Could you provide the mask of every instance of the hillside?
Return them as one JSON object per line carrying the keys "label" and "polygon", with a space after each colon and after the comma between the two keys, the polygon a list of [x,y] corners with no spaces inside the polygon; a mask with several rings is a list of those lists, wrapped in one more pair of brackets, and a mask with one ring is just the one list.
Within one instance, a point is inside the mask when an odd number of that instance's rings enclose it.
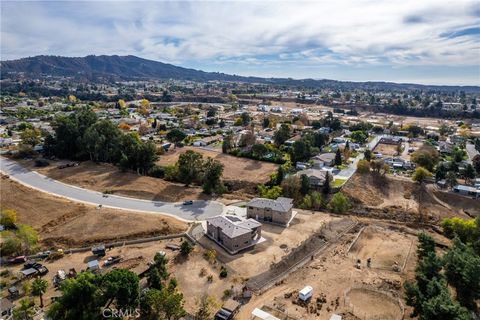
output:
{"label": "hillside", "polygon": [[214,72],[206,72],[198,70],[185,68],[134,56],[103,55],[99,56],[91,55],[83,57],[38,56],[0,62],[1,79],[5,79],[20,76],[27,78],[38,78],[44,76],[55,76],[74,77],[94,81],[103,79],[114,80],[159,79],[168,79],[202,81],[209,81],[213,80],[268,84],[288,86],[320,88],[328,88],[346,90],[356,89],[373,90],[430,90],[480,92],[480,86],[441,86],[410,84],[403,84],[387,82],[351,82],[347,81],[304,79],[247,77]]}

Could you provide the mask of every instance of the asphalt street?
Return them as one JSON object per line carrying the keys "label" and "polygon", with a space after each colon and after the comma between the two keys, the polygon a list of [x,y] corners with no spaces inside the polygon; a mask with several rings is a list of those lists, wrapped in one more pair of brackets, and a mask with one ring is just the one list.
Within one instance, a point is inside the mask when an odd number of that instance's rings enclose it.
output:
{"label": "asphalt street", "polygon": [[172,203],[168,202],[154,201],[111,195],[105,195],[99,192],[85,189],[63,183],[27,169],[14,161],[1,157],[0,160],[0,171],[11,178],[25,185],[38,190],[75,201],[106,207],[135,211],[164,214],[176,217],[182,220],[194,221],[199,220],[204,220],[209,217],[221,214],[224,210],[224,205],[216,201],[195,200],[192,205],[184,205],[181,203]]}

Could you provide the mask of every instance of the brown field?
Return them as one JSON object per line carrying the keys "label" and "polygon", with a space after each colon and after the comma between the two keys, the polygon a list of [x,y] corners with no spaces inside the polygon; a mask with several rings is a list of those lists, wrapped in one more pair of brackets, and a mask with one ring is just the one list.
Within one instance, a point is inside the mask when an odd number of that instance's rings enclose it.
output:
{"label": "brown field", "polygon": [[369,226],[369,227],[364,228],[356,242],[351,248],[349,253],[354,262],[359,258],[364,264],[368,258],[371,258],[371,268],[379,268],[388,270],[392,270],[392,267],[396,262],[400,268],[402,268],[411,249],[413,239],[412,238],[400,233],[382,228]]}
{"label": "brown field", "polygon": [[362,212],[369,212],[376,213],[386,218],[404,221],[413,221],[419,218],[419,212],[427,217],[436,221],[446,217],[459,216],[465,218],[469,217],[465,214],[464,209],[471,208],[472,204],[462,197],[451,194],[445,201],[441,201],[429,184],[424,190],[409,178],[388,176],[383,180],[374,179],[373,175],[367,175],[355,174],[345,185],[342,189],[342,192],[349,197],[353,206],[351,212],[355,213]]}
{"label": "brown field", "polygon": [[223,178],[226,180],[243,181],[257,183],[263,183],[267,181],[272,173],[277,170],[278,165],[272,163],[237,157],[206,149],[193,147],[187,147],[183,148],[178,148],[163,155],[161,155],[157,165],[173,165],[178,159],[179,155],[187,150],[192,150],[202,154],[204,158],[211,157],[219,161],[224,165]]}
{"label": "brown field", "polygon": [[[265,306],[283,311],[283,314],[299,320],[328,319],[334,313],[346,315],[345,319],[391,319],[391,315],[400,315],[399,307],[386,297],[380,296],[373,296],[362,290],[356,291],[351,288],[369,288],[383,292],[392,290],[398,297],[402,297],[403,282],[412,277],[417,259],[415,250],[408,256],[405,269],[399,272],[374,268],[367,268],[363,260],[360,269],[355,268],[355,263],[349,256],[348,249],[358,233],[347,233],[339,243],[329,247],[305,266],[296,271],[267,291],[259,295],[255,295],[249,303],[242,308],[238,317],[240,319],[249,319],[250,315],[254,308],[261,308]],[[313,290],[313,296],[309,303],[305,305],[297,304],[298,291],[307,285],[312,286]],[[399,237],[405,237],[404,232],[397,230],[392,230],[392,234]],[[326,301],[317,304],[319,298]],[[412,240],[416,245],[416,238],[412,236]],[[370,224],[377,223],[370,220]],[[346,295],[350,290],[350,295]]]}
{"label": "brown field", "polygon": [[88,161],[80,163],[80,166],[61,169],[57,169],[58,163],[53,163],[49,166],[44,168],[31,168],[49,177],[63,182],[69,184],[101,192],[107,191],[119,195],[150,200],[175,202],[190,199],[209,199],[209,197],[203,193],[201,188],[197,187],[186,187],[182,184],[167,181],[162,179],[138,175],[132,172],[123,172],[113,165],[107,164],[98,164]]}
{"label": "brown field", "polygon": [[396,145],[380,143],[375,147],[374,152],[378,152],[382,154],[382,156],[397,156],[398,154]]}
{"label": "brown field", "polygon": [[31,189],[2,176],[0,192],[0,203],[2,209],[12,209],[16,211],[18,222],[30,225],[38,231],[43,245],[48,248],[57,246],[70,247],[102,241],[140,237],[150,235],[162,235],[182,232],[186,230],[187,224],[172,218],[150,214],[131,212],[106,208],[98,209],[96,207],[77,203],[45,193]]}

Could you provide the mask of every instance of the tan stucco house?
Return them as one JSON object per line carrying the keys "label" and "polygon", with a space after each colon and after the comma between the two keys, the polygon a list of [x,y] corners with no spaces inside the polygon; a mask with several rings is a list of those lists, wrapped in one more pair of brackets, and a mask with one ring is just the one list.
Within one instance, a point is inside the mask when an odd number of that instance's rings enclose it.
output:
{"label": "tan stucco house", "polygon": [[275,200],[263,198],[255,198],[248,202],[246,206],[247,208],[247,217],[254,219],[258,221],[276,224],[284,226],[288,226],[293,217],[292,206],[293,208],[293,199],[280,197]]}
{"label": "tan stucco house", "polygon": [[249,247],[253,246],[261,240],[261,223],[252,219],[245,219],[239,216],[227,215],[223,216],[219,215],[206,220],[207,224],[207,230],[206,235],[211,239],[224,248],[229,254],[235,254]]}

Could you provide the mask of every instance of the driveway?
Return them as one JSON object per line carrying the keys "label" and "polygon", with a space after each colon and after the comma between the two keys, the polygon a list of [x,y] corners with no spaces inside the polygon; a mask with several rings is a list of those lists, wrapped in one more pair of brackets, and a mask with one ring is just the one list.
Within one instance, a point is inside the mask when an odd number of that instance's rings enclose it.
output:
{"label": "driveway", "polygon": [[224,210],[224,205],[218,202],[214,201],[195,200],[193,204],[184,206],[182,203],[172,203],[166,202],[145,200],[112,195],[105,197],[102,193],[66,184],[50,178],[33,171],[28,170],[14,161],[0,157],[0,171],[14,180],[27,186],[38,190],[75,201],[94,205],[112,208],[134,211],[162,214],[172,216],[178,219],[189,221],[202,220],[217,215],[222,214]]}

